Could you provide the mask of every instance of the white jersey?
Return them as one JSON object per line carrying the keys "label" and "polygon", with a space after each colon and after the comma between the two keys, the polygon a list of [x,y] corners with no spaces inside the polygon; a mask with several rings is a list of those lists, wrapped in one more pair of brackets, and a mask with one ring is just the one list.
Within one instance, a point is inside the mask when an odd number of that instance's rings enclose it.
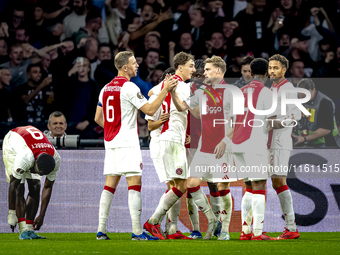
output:
{"label": "white jersey", "polygon": [[[4,157],[4,161],[8,160],[13,161],[12,174],[16,179],[21,179],[24,172],[30,173],[32,168],[33,168],[35,163],[35,159],[32,150],[28,146],[26,142],[23,137],[19,134],[10,130],[9,132],[5,137],[3,145]],[[55,161],[55,169],[49,174],[45,177],[50,181],[55,181],[57,173],[59,169],[60,165],[60,156],[54,148],[54,153],[53,157]]]}
{"label": "white jersey", "polygon": [[139,141],[137,123],[137,115],[138,111],[147,101],[140,91],[136,84],[129,82],[127,78],[123,77],[115,77],[110,83],[103,87],[100,93],[98,106],[103,107],[104,125],[104,130],[105,148],[137,147],[139,147]]}
{"label": "white jersey", "polygon": [[[159,108],[153,116],[145,115],[145,119],[147,120],[158,121],[160,118],[162,111],[162,107],[160,106]],[[155,138],[160,136],[163,125],[160,126],[160,127],[155,130],[151,131],[150,134],[151,138]],[[151,96],[148,101],[150,104],[158,97],[155,95],[151,95]]]}
{"label": "white jersey", "polygon": [[[276,112],[278,114],[276,118],[281,120],[288,119],[294,119],[297,121],[301,119],[301,111],[296,105],[292,104],[286,104],[286,115],[281,115],[281,103],[282,89],[289,89],[293,90],[294,88],[293,84],[284,79],[276,85],[272,85],[271,89],[272,91],[276,90],[278,92],[277,103],[278,108]],[[292,135],[293,125],[288,126],[290,127],[286,127],[279,129],[273,129],[272,134],[273,135],[269,135],[269,139],[270,149],[275,149],[292,150],[293,146],[292,139]],[[286,98],[293,99],[297,99],[297,93],[288,93]],[[288,122],[285,124],[288,125]]]}
{"label": "white jersey", "polygon": [[[213,143],[213,149],[223,138],[217,141],[213,141],[215,137],[213,129],[214,121],[220,118],[219,125],[224,125],[224,135],[226,135],[231,127],[230,123],[232,115],[232,93],[226,88],[229,86],[234,86],[223,83],[215,86],[215,91],[217,92],[223,103],[223,109],[220,109],[218,106],[214,107],[215,105],[211,97],[206,98],[207,96],[206,90],[208,87],[203,85],[198,89],[196,90],[194,95],[187,99],[186,102],[190,109],[192,110],[199,106],[200,113],[201,119],[201,125],[203,128],[199,141],[198,150],[201,150],[202,146],[208,146],[210,145],[202,144],[202,139],[204,135],[211,136],[206,140],[209,140],[209,143]],[[205,100],[207,108],[205,116],[202,116],[203,109],[202,108],[202,101],[203,97],[206,101]],[[217,115],[218,113],[223,111],[223,116]],[[206,127],[208,131],[204,131],[204,127]],[[229,122],[224,123],[225,119]],[[202,122],[205,117],[206,121]],[[211,107],[209,103],[213,103]],[[211,129],[212,133],[209,132]],[[205,126],[210,125],[207,127]]]}
{"label": "white jersey", "polygon": [[[170,141],[180,143],[184,145],[186,136],[187,118],[188,110],[181,112],[178,111],[171,98],[170,111],[169,126],[167,130],[160,135],[160,140]],[[183,101],[187,99],[190,95],[190,89],[189,84],[185,83],[179,76],[175,75],[175,79],[178,79],[178,82],[176,90],[179,98]],[[161,86],[158,85],[153,88],[153,93],[156,95],[160,94],[160,90]],[[166,102],[164,100],[163,104]]]}
{"label": "white jersey", "polygon": [[271,123],[265,120],[277,114],[273,113],[268,115],[257,115],[251,112],[247,106],[247,93],[248,89],[253,89],[253,100],[252,100],[254,108],[258,110],[267,110],[271,108],[272,104],[272,92],[268,88],[264,87],[263,83],[255,80],[253,81],[241,89],[244,94],[245,100],[245,115],[236,115],[236,121],[234,118],[235,127],[232,141],[233,143],[232,149],[233,153],[251,153],[261,155],[267,155],[267,150],[268,134],[270,125],[268,124]]}

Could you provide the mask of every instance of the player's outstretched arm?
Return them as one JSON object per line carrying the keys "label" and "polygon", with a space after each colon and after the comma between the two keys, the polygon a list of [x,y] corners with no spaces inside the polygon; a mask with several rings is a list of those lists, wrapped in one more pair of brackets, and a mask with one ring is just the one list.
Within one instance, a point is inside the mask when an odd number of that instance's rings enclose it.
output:
{"label": "player's outstretched arm", "polygon": [[178,95],[176,91],[172,91],[171,93],[172,99],[175,105],[177,110],[180,112],[187,110],[189,108],[186,102],[181,100]]}
{"label": "player's outstretched arm", "polygon": [[101,106],[97,106],[97,107],[95,115],[95,119],[94,119],[97,124],[103,128],[104,128],[104,121],[102,108]]}
{"label": "player's outstretched arm", "polygon": [[148,103],[144,104],[140,109],[141,111],[147,115],[152,116],[153,116],[161,105],[168,93],[169,92],[171,92],[176,86],[178,82],[177,80],[173,79],[173,77],[169,77],[171,78],[166,79],[164,83],[164,86],[162,90],[155,100],[150,104]]}
{"label": "player's outstretched arm", "polygon": [[43,224],[43,222],[47,208],[48,205],[51,197],[53,184],[54,184],[54,181],[50,181],[46,178],[45,180],[44,187],[42,191],[41,205],[40,212],[39,216],[35,219],[34,224],[33,223],[34,230],[39,230]]}

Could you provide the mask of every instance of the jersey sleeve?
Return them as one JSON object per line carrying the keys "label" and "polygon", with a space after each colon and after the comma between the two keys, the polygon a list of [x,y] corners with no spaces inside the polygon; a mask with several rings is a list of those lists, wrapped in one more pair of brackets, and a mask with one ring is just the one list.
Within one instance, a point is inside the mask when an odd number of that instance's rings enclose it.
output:
{"label": "jersey sleeve", "polygon": [[60,164],[61,160],[60,156],[56,150],[55,151],[55,156],[54,154],[55,163],[55,167],[53,171],[45,177],[50,181],[55,181],[57,173],[60,167]]}
{"label": "jersey sleeve", "polygon": [[[263,103],[263,108],[260,110],[267,110],[271,108],[272,106],[273,101],[272,100],[273,96],[272,95],[272,91],[269,89],[265,87],[265,89],[264,87],[260,93],[261,99],[261,100]],[[277,112],[278,108],[272,113],[267,115],[267,118],[269,118],[277,115]]]}
{"label": "jersey sleeve", "polygon": [[163,81],[162,83],[161,81],[161,83],[157,85],[152,88],[153,94],[157,96],[160,94]]}
{"label": "jersey sleeve", "polygon": [[101,107],[103,107],[102,102],[104,90],[105,86],[104,86],[102,90],[101,90],[99,95],[98,104],[97,105]]}
{"label": "jersey sleeve", "polygon": [[[302,115],[301,110],[294,104],[288,104],[287,106],[288,110],[287,111],[287,116],[285,116],[289,118],[293,118],[297,121],[301,119]],[[287,96],[288,99],[298,99],[298,96],[296,92],[290,92],[292,93],[288,93]],[[294,89],[294,87],[295,86],[291,85],[291,88]]]}
{"label": "jersey sleeve", "polygon": [[21,150],[17,152],[17,154],[15,158],[12,175],[17,179],[21,179],[24,173],[24,172],[28,172],[30,169],[30,168],[34,166],[35,160],[32,152],[28,147],[26,148]]}
{"label": "jersey sleeve", "polygon": [[144,97],[139,88],[138,86],[131,82],[127,82],[123,85],[128,87],[124,90],[126,91],[128,100],[138,109],[139,109],[144,105],[147,103],[147,99]]}
{"label": "jersey sleeve", "polygon": [[[162,108],[162,106],[159,107],[159,108],[153,116],[145,115],[145,119],[148,120],[156,121],[159,120],[161,114]],[[151,104],[157,97],[156,95],[152,95],[149,99],[148,102]]]}

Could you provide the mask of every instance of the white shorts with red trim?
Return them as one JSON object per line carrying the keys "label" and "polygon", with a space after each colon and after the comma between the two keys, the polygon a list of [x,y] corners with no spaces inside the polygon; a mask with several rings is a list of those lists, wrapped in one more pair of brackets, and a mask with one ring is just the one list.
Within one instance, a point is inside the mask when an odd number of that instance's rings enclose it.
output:
{"label": "white shorts with red trim", "polygon": [[163,163],[167,179],[173,180],[176,179],[188,179],[188,168],[186,154],[186,149],[183,144],[176,142],[169,141],[165,140],[160,140],[159,144],[160,148],[160,158]]}
{"label": "white shorts with red trim", "polygon": [[268,158],[270,167],[269,176],[270,178],[274,175],[285,176],[287,177],[289,170],[289,166],[290,150],[270,149],[268,151]]}
{"label": "white shorts with red trim", "polygon": [[142,175],[142,171],[143,167],[141,152],[139,147],[128,147],[124,148],[105,148],[104,175],[123,176],[127,177],[134,176],[138,176]]}
{"label": "white shorts with red trim", "polygon": [[233,159],[233,155],[230,151],[226,151],[220,159],[216,159],[216,154],[209,153],[205,153],[200,151],[197,151],[191,163],[190,167],[189,176],[199,178],[202,180],[210,182],[232,182],[237,181],[236,167],[234,166]]}
{"label": "white shorts with red trim", "polygon": [[161,183],[164,182],[168,182],[172,180],[168,178],[167,178],[164,167],[162,159],[160,158],[160,154],[159,141],[157,137],[153,138],[152,137],[150,144],[150,157],[152,158],[156,172],[158,176]]}
{"label": "white shorts with red trim", "polygon": [[267,155],[261,155],[249,153],[233,153],[234,157],[235,164],[237,172],[237,175],[239,179],[243,179],[245,181],[254,181],[267,180],[268,178],[268,174],[269,168],[268,159]]}

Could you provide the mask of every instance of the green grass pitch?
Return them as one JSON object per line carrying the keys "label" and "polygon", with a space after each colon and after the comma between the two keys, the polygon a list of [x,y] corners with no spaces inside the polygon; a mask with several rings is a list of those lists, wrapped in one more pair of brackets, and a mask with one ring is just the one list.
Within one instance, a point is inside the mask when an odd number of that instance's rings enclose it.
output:
{"label": "green grass pitch", "polygon": [[[185,254],[214,254],[218,255],[227,254],[250,254],[254,255],[259,254],[339,254],[340,250],[340,232],[322,232],[318,233],[300,233],[300,238],[295,240],[265,241],[238,241],[239,233],[231,233],[231,241],[217,241],[216,237],[211,240],[176,240],[154,241],[130,241],[131,234],[127,233],[107,233],[111,240],[97,241],[95,233],[38,233],[39,235],[46,236],[47,240],[18,240],[18,233],[8,234],[0,234],[0,254],[103,254],[176,254],[180,255]],[[281,233],[269,233],[268,235],[275,237]]]}

